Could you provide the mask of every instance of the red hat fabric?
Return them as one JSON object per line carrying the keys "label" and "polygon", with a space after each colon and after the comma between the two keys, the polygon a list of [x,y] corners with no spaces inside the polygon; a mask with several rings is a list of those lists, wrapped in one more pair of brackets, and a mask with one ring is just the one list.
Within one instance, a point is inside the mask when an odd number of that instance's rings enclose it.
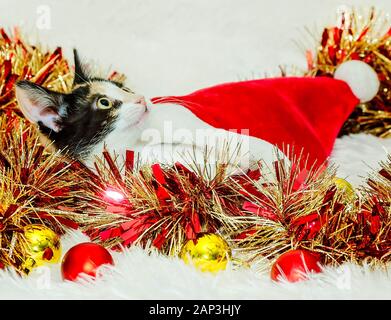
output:
{"label": "red hat fabric", "polygon": [[157,97],[151,100],[155,103],[176,103],[182,105],[190,110],[199,118],[216,128],[241,130],[248,129],[250,135],[267,141],[278,146],[282,150],[288,145],[294,148],[295,155],[299,155],[302,150],[304,155],[308,155],[308,165],[312,165],[315,161],[319,164],[323,163],[331,153],[336,138],[343,124],[359,102],[348,85],[343,81],[325,77],[312,78],[308,77],[284,77],[278,78],[254,80],[222,84],[197,91],[188,95],[180,96]]}

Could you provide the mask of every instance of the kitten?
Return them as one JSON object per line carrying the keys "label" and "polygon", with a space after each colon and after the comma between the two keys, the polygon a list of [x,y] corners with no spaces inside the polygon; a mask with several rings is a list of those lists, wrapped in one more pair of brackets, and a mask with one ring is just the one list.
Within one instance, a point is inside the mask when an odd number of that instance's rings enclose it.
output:
{"label": "kitten", "polygon": [[261,158],[270,165],[275,157],[276,148],[268,142],[252,137],[212,127],[194,115],[191,111],[180,105],[169,103],[154,105],[143,96],[135,93],[120,83],[88,75],[85,66],[81,64],[76,50],[74,50],[75,76],[72,91],[67,94],[55,92],[26,80],[19,81],[16,85],[16,95],[20,108],[27,119],[38,126],[40,132],[45,140],[51,143],[54,148],[66,151],[68,155],[80,160],[92,168],[96,156],[101,156],[104,149],[118,155],[120,164],[123,160],[126,150],[132,150],[136,152],[141,163],[157,162],[170,164],[179,161],[185,164],[195,160],[201,166],[204,162],[205,151],[209,150],[208,164],[212,164],[223,156],[233,163],[232,172],[248,169],[253,162]]}

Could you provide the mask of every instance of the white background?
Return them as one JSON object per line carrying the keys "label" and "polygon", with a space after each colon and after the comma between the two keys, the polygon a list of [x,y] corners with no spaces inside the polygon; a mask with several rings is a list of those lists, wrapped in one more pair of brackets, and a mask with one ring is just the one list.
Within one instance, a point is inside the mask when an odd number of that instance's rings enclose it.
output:
{"label": "white background", "polygon": [[[358,7],[367,8],[372,5],[391,13],[391,0],[297,0],[293,1],[283,0],[147,0],[74,0],[70,1],[38,0],[0,0],[0,25],[10,27],[18,25],[34,39],[39,38],[42,43],[51,47],[62,46],[67,56],[71,57],[71,47],[76,46],[85,58],[92,59],[105,68],[112,67],[127,74],[129,84],[138,91],[149,96],[183,94],[206,86],[228,81],[255,77],[276,72],[278,65],[292,65],[305,66],[304,53],[294,41],[304,42],[309,39],[303,27],[319,31],[324,26],[334,22],[337,10],[342,6],[353,4]],[[37,29],[41,7],[50,8],[50,29]]]}

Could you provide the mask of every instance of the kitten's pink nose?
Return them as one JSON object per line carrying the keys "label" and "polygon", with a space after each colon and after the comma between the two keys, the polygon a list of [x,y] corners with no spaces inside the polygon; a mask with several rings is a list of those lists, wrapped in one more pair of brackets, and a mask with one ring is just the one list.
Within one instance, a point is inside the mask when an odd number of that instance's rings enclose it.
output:
{"label": "kitten's pink nose", "polygon": [[146,101],[144,96],[138,95],[134,97],[134,103],[136,104],[140,104],[144,106],[146,106]]}

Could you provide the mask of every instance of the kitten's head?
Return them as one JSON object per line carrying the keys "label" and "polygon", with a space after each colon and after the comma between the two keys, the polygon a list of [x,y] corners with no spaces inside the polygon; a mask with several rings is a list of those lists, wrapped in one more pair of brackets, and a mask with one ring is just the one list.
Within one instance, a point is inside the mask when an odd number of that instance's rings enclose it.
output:
{"label": "kitten's head", "polygon": [[55,148],[64,149],[72,156],[82,160],[87,158],[96,145],[101,144],[109,135],[122,136],[139,123],[147,111],[147,106],[144,97],[133,92],[119,83],[91,76],[86,72],[86,68],[81,64],[76,50],[74,50],[75,70],[75,77],[71,93],[66,94],[55,92],[31,82],[24,80],[17,82],[15,90],[20,109],[28,120],[38,125],[40,131],[52,144]]}

